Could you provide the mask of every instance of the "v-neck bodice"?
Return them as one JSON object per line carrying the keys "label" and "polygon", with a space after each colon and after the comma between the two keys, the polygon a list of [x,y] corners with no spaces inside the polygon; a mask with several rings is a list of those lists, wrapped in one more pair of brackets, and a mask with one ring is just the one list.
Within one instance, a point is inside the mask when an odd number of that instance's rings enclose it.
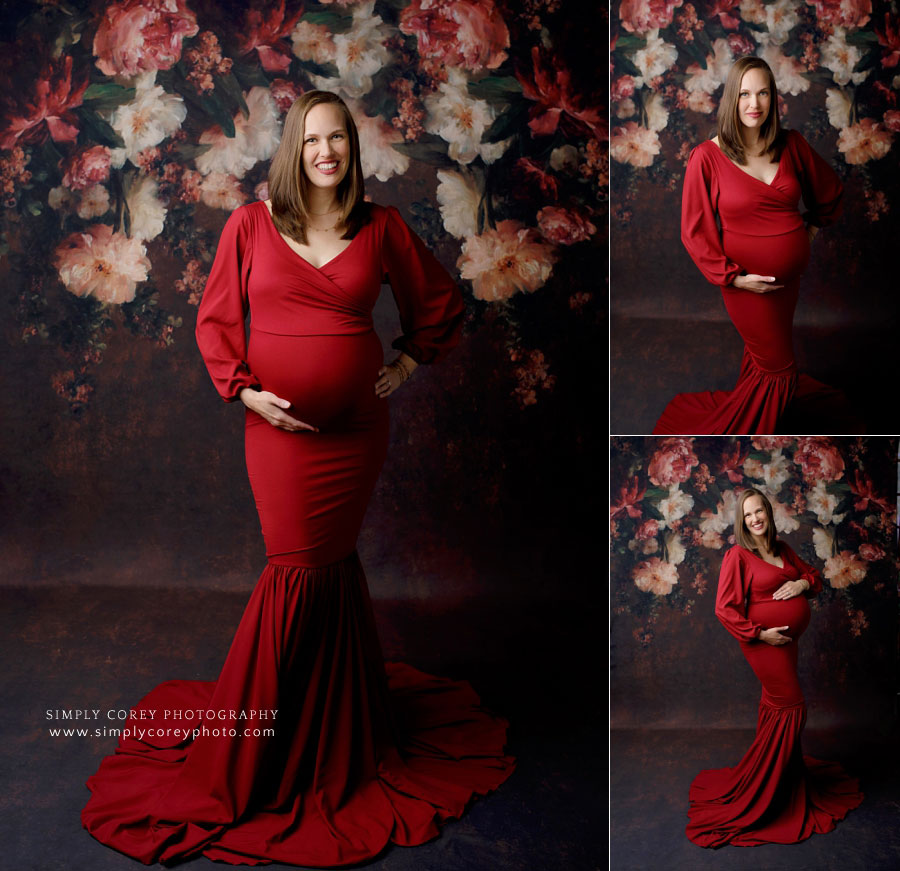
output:
{"label": "v-neck bodice", "polygon": [[359,233],[349,241],[349,243],[340,251],[323,263],[317,266],[293,248],[276,227],[271,212],[264,201],[263,205],[266,209],[273,232],[276,233],[283,243],[293,254],[310,267],[319,271],[325,270],[335,261],[347,252],[352,246]]}
{"label": "v-neck bodice", "polygon": [[775,172],[771,181],[767,182],[738,165],[728,157],[717,143],[713,141],[720,156],[730,163],[733,168],[755,180],[767,187],[772,187],[778,178],[782,164],[781,160],[774,164],[776,168]]}

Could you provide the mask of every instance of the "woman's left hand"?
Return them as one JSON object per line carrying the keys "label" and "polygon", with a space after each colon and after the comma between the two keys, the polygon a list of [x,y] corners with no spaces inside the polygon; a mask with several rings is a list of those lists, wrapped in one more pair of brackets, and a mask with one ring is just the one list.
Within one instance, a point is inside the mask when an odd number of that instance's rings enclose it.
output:
{"label": "woman's left hand", "polygon": [[801,579],[794,581],[787,581],[773,594],[772,598],[776,600],[783,600],[792,598],[802,594],[809,588],[807,581]]}
{"label": "woman's left hand", "polygon": [[380,398],[385,398],[389,396],[403,383],[410,377],[417,364],[412,358],[402,353],[393,363],[381,367],[378,371],[379,377],[375,384],[375,393]]}
{"label": "woman's left hand", "polygon": [[819,227],[809,224],[806,227],[808,235],[810,245],[814,240],[819,231]]}

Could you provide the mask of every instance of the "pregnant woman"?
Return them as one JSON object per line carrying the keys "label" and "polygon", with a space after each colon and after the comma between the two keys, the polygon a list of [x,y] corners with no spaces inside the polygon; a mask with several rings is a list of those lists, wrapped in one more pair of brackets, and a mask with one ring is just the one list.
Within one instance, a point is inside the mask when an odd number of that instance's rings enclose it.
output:
{"label": "pregnant woman", "polygon": [[[269,559],[255,587],[216,682],[173,680],[156,687],[133,708],[135,733],[124,736],[87,784],[93,795],[82,813],[83,824],[96,839],[143,862],[172,863],[201,855],[230,864],[284,863],[330,868],[365,862],[389,844],[418,845],[438,835],[440,822],[461,815],[469,800],[495,788],[511,774],[515,760],[503,754],[507,722],[486,712],[470,686],[383,661],[366,582],[356,551],[356,537],[388,447],[388,398],[419,364],[439,360],[457,344],[464,306],[457,286],[395,210],[365,203],[357,129],[343,101],[328,92],[309,91],[292,106],[268,177],[271,200],[242,207],[232,214],[223,231],[197,319],[196,338],[214,384],[224,400],[244,403],[246,462]],[[399,309],[403,336],[393,344],[401,353],[385,367],[371,312],[387,275]],[[249,309],[252,322],[247,344],[244,324]],[[397,538],[414,528],[408,517]]]}
{"label": "pregnant woman", "polygon": [[[810,244],[820,228],[835,222],[841,210],[842,186],[835,173],[799,133],[780,128],[777,91],[771,68],[758,57],[740,58],[729,71],[718,112],[718,136],[695,147],[689,157],[683,186],[681,236],[688,252],[706,279],[720,288],[728,314],[745,343],[739,378],[733,390],[680,394],[669,403],[653,430],[657,434],[772,434],[790,403],[801,425],[806,409],[820,415],[848,413],[839,393],[805,375],[798,375],[792,344],[792,321],[798,298],[799,281],[810,257]],[[802,216],[798,208],[801,195],[807,211]]]}
{"label": "pregnant woman", "polygon": [[734,527],[737,544],[725,553],[720,574],[715,613],[726,629],[740,642],[742,652],[762,685],[756,737],[743,759],[733,768],[700,771],[690,787],[688,838],[702,847],[751,846],[768,843],[790,844],[802,841],[814,833],[830,832],[841,818],[863,801],[856,780],[847,776],[837,764],[802,756],[800,736],[806,720],[806,705],[797,679],[798,641],[810,622],[810,611],[806,597],[820,592],[823,583],[817,570],[801,560],[786,543],[777,541],[771,504],[762,492],[748,487],[737,500]]}

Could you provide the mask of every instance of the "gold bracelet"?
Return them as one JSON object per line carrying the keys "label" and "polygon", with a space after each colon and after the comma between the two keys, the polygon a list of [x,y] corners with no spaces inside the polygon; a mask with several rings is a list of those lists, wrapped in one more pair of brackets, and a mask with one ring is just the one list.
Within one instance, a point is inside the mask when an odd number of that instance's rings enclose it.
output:
{"label": "gold bracelet", "polygon": [[411,376],[411,372],[407,368],[399,357],[391,364],[399,368],[401,372],[401,383],[407,381]]}

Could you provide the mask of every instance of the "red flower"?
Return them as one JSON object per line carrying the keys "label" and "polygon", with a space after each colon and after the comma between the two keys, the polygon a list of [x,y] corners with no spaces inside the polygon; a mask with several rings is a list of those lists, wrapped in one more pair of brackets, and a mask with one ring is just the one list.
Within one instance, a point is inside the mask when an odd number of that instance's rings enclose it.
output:
{"label": "red flower", "polygon": [[823,481],[834,481],[843,477],[845,465],[840,453],[830,439],[822,437],[803,437],[798,440],[798,446],[793,458],[794,462],[800,465],[804,477],[808,482]]}
{"label": "red flower", "polygon": [[284,39],[289,36],[303,12],[302,6],[293,13],[286,17],[285,10],[285,0],[270,1],[246,11],[243,27],[238,35],[238,45],[242,55],[256,50],[263,69],[272,73],[286,73],[291,62],[291,51]]}
{"label": "red flower", "polygon": [[105,146],[97,145],[72,155],[64,164],[64,173],[62,184],[73,190],[83,190],[106,181],[109,177],[110,165],[110,152]]}
{"label": "red flower", "polygon": [[718,17],[723,27],[728,30],[736,30],[740,23],[740,20],[731,15],[731,11],[737,4],[738,0],[710,0],[707,4],[708,12],[706,17],[708,21],[714,16]]}
{"label": "red flower", "polygon": [[520,187],[516,187],[513,191],[514,196],[521,199],[528,199],[530,194],[528,188],[534,185],[538,186],[543,196],[554,201],[558,198],[558,182],[554,176],[546,172],[539,162],[531,158],[523,158],[517,160],[513,172],[525,183]]}
{"label": "red flower", "polygon": [[893,512],[893,507],[882,497],[878,496],[875,492],[872,480],[866,473],[856,470],[854,474],[854,478],[850,485],[850,490],[858,498],[853,507],[859,511],[867,510],[870,503],[883,512],[889,514]]}
{"label": "red flower", "polygon": [[815,5],[817,22],[828,23],[835,27],[839,26],[850,29],[861,27],[868,22],[872,9],[871,0],[806,0],[807,5]]}
{"label": "red flower", "polygon": [[619,17],[624,29],[630,32],[644,33],[652,29],[662,29],[671,24],[674,13],[674,9],[682,5],[683,0],[623,0],[619,9]]}
{"label": "red flower", "polygon": [[891,19],[890,13],[885,12],[885,23],[883,31],[875,30],[879,44],[887,51],[882,55],[881,63],[884,68],[891,68],[897,65],[900,60],[900,29]]}
{"label": "red flower", "polygon": [[749,455],[749,450],[741,454],[741,447],[739,442],[735,442],[731,447],[726,449],[722,456],[719,474],[726,474],[730,481],[734,484],[740,484],[743,479],[742,465]]}
{"label": "red flower", "polygon": [[524,95],[538,104],[530,109],[528,125],[533,135],[552,135],[566,115],[590,129],[598,139],[604,140],[608,138],[608,130],[605,118],[601,118],[599,108],[583,106],[581,97],[574,88],[569,70],[559,67],[555,56],[542,52],[538,46],[532,46],[533,81],[521,70],[517,71],[517,77],[522,85]]}
{"label": "red flower", "polygon": [[633,519],[639,519],[642,513],[639,504],[643,498],[646,492],[646,487],[640,488],[638,476],[634,476],[629,484],[620,488],[618,500],[613,503],[610,507],[610,518],[614,517],[624,511],[627,515]]}
{"label": "red flower", "polygon": [[70,55],[47,61],[29,95],[16,98],[14,88],[8,92],[5,128],[0,139],[0,148],[11,149],[20,138],[24,142],[41,143],[49,136],[56,142],[74,142],[78,135],[77,118],[71,110],[81,105],[88,82],[86,73],[77,82],[73,81],[73,60]]}

